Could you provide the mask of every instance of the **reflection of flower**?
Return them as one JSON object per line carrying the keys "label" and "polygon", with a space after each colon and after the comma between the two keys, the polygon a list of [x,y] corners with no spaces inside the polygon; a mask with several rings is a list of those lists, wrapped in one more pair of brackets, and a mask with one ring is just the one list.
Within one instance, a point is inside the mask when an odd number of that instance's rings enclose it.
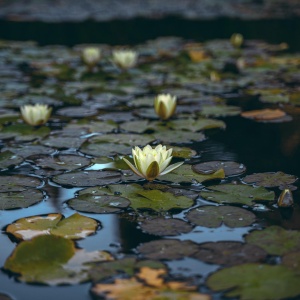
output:
{"label": "reflection of flower", "polygon": [[154,101],[154,107],[155,111],[159,117],[163,120],[169,119],[174,113],[176,108],[176,103],[177,101],[176,96],[172,96],[169,94],[161,94],[157,96]]}
{"label": "reflection of flower", "polygon": [[52,108],[47,105],[41,104],[37,104],[33,105],[26,105],[22,107],[21,108],[21,113],[24,120],[24,121],[30,125],[35,126],[41,125],[46,123],[50,117],[52,109]]}
{"label": "reflection of flower", "polygon": [[182,162],[176,163],[172,165],[168,166],[172,158],[171,153],[172,155],[172,149],[166,150],[166,146],[158,145],[153,149],[149,144],[142,149],[136,146],[132,151],[135,166],[130,163],[127,159],[123,158],[124,162],[125,161],[135,174],[146,179],[150,181],[154,180],[157,176],[164,175],[170,172],[178,167],[184,163]]}
{"label": "reflection of flower", "polygon": [[138,56],[137,52],[130,50],[116,50],[112,52],[113,57],[112,58],[114,63],[118,66],[125,69],[135,66],[137,60],[137,56]]}
{"label": "reflection of flower", "polygon": [[84,49],[83,48],[82,57],[83,60],[87,65],[92,66],[93,66],[97,64],[101,57],[101,51],[99,48],[93,47],[88,47]]}

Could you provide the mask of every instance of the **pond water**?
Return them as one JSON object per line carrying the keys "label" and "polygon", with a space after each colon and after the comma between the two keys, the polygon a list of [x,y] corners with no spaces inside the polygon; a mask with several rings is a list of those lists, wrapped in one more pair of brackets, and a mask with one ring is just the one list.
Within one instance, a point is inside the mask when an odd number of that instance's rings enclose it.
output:
{"label": "pond water", "polygon": [[[110,23],[58,24],[0,22],[0,37],[11,41],[0,41],[0,131],[1,146],[0,159],[0,224],[2,231],[0,238],[0,293],[12,299],[94,299],[101,298],[134,299],[132,295],[145,295],[143,299],[197,299],[203,294],[204,299],[299,299],[300,225],[298,178],[300,174],[300,92],[299,87],[300,45],[293,29],[299,25],[299,20],[257,22],[224,20],[197,22],[171,18],[162,20],[115,21]],[[157,145],[161,143],[173,148],[173,162],[184,161],[184,165],[150,183],[133,174],[122,160],[125,155],[129,160],[133,146]],[[49,104],[53,110],[48,122],[40,127],[27,125],[20,117],[19,106],[34,103]],[[176,113],[170,120],[160,121],[153,108],[154,97],[162,92],[178,96]],[[112,62],[112,53],[118,45],[129,45],[139,54],[137,64],[124,70]],[[88,46],[79,43],[101,43],[102,59],[89,68],[81,59],[83,49]],[[293,206],[278,208],[277,199],[286,189],[293,195]],[[230,44],[229,37],[238,29],[247,38],[241,47]],[[19,225],[11,232],[8,226],[20,219],[33,216],[44,216]],[[29,241],[21,241],[36,230],[48,232],[45,240],[30,236]],[[62,216],[52,215],[42,224],[48,214],[62,214],[65,224],[59,223]],[[174,35],[179,37],[159,37],[157,27],[161,28],[161,36]],[[20,42],[28,39],[35,40],[41,45],[30,42]],[[139,275],[143,271],[153,282]],[[103,34],[95,35],[101,27]],[[133,35],[132,28],[140,28]],[[77,218],[72,223],[68,217]],[[103,198],[110,200],[105,205]],[[163,281],[158,274],[164,274]]]}

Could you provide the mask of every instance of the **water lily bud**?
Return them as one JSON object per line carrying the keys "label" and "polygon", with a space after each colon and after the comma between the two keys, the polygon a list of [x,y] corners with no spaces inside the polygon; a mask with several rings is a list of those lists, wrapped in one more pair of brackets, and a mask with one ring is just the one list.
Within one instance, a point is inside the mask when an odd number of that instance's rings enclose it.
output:
{"label": "water lily bud", "polygon": [[177,100],[176,96],[172,96],[169,94],[159,94],[156,98],[155,96],[154,104],[154,108],[156,113],[162,120],[166,120],[170,118],[174,113],[176,109]]}
{"label": "water lily bud", "polygon": [[132,151],[132,154],[134,161],[135,166],[128,161],[127,159],[123,158],[123,159],[128,165],[135,174],[150,181],[154,180],[156,177],[167,174],[180,166],[184,162],[179,162],[172,165],[168,166],[172,158],[171,153],[172,155],[172,149],[166,150],[166,146],[159,145],[154,148],[152,148],[149,144],[142,149],[136,146]]}
{"label": "water lily bud", "polygon": [[112,59],[115,64],[119,67],[125,69],[130,68],[135,66],[137,62],[137,58],[138,56],[137,52],[130,50],[116,50],[111,54],[113,55]]}
{"label": "water lily bud", "polygon": [[231,44],[236,48],[240,48],[242,45],[244,41],[244,38],[242,34],[239,33],[235,33],[231,35],[230,40]]}
{"label": "water lily bud", "polygon": [[290,207],[294,205],[294,202],[292,192],[291,193],[290,189],[284,189],[281,193],[278,199],[277,203],[279,207]]}
{"label": "water lily bud", "polygon": [[52,108],[47,105],[41,104],[37,104],[33,105],[26,105],[22,107],[21,106],[21,111],[22,117],[26,123],[33,126],[37,126],[42,125],[46,123],[50,117],[52,110]]}
{"label": "water lily bud", "polygon": [[99,48],[95,47],[88,47],[84,49],[83,48],[82,57],[83,61],[89,66],[95,66],[99,61],[101,57],[101,51]]}

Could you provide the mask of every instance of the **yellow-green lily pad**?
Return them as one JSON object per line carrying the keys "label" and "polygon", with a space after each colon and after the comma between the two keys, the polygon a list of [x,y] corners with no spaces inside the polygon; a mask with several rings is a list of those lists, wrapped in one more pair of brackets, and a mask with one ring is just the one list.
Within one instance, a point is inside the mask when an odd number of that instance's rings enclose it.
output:
{"label": "yellow-green lily pad", "polygon": [[258,230],[250,232],[245,238],[247,243],[253,244],[259,246],[267,252],[272,255],[282,255],[300,250],[300,232],[295,230],[287,230],[282,228],[278,226],[271,226],[262,230]]}
{"label": "yellow-green lily pad", "polygon": [[107,261],[113,259],[109,253],[102,251],[87,252],[82,249],[76,249],[73,241],[59,236],[49,235],[41,235],[43,236],[38,236],[28,241],[24,241],[19,244],[5,262],[4,268],[16,274],[16,276],[19,280],[30,283],[42,283],[50,285],[63,284],[74,284],[89,280],[88,271],[91,266],[89,264],[93,262]]}
{"label": "yellow-green lily pad", "polygon": [[23,218],[18,220],[6,228],[6,232],[12,234],[17,238],[23,240],[27,240],[39,235],[55,235],[70,239],[80,239],[85,237],[94,233],[98,227],[98,222],[93,219],[81,215],[76,213],[64,220],[62,214],[51,214],[44,216],[35,216]]}
{"label": "yellow-green lily pad", "polygon": [[208,116],[219,117],[234,116],[239,115],[241,111],[240,107],[236,106],[222,105],[204,105],[202,106],[201,115]]}
{"label": "yellow-green lily pad", "polygon": [[300,293],[300,287],[299,283],[300,277],[286,267],[278,265],[271,265],[252,263],[245,264],[222,269],[209,276],[206,282],[207,286],[214,291],[220,292],[224,291],[226,297],[237,297],[241,300],[247,300],[251,299],[260,300],[264,300],[268,299],[277,300],[291,298],[298,296]]}
{"label": "yellow-green lily pad", "polygon": [[219,185],[209,186],[209,191],[204,191],[200,192],[200,196],[207,200],[219,203],[233,203],[244,204],[250,206],[254,205],[256,203],[253,201],[274,201],[275,195],[273,191],[269,191],[262,187],[254,187],[246,185],[236,184],[223,184]]}

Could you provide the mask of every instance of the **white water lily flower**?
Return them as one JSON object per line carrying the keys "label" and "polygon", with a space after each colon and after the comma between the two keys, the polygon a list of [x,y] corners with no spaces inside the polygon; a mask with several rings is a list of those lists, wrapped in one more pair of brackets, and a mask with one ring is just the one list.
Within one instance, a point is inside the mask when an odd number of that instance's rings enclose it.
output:
{"label": "white water lily flower", "polygon": [[231,44],[236,48],[240,48],[242,45],[244,41],[244,38],[242,34],[238,33],[235,33],[231,35],[230,40]]}
{"label": "white water lily flower", "polygon": [[85,63],[90,66],[92,66],[96,65],[99,61],[101,57],[101,51],[99,48],[95,47],[86,47],[88,48],[84,48],[82,54],[82,58]]}
{"label": "white water lily flower", "polygon": [[33,105],[26,105],[22,107],[21,108],[21,113],[24,120],[24,121],[30,125],[35,126],[41,125],[46,123],[50,117],[52,110],[52,108],[47,105],[41,104],[37,104]]}
{"label": "white water lily flower", "polygon": [[137,52],[130,50],[114,50],[112,54],[112,59],[115,64],[121,68],[125,69],[130,68],[136,65],[138,55]]}
{"label": "white water lily flower", "polygon": [[166,150],[166,146],[159,145],[154,148],[152,148],[149,144],[142,149],[136,146],[132,151],[135,166],[128,161],[127,159],[123,158],[123,159],[128,165],[135,174],[146,179],[150,181],[154,180],[158,176],[166,174],[177,168],[185,162],[179,162],[172,165],[168,166],[172,158],[171,153],[172,155],[172,149]]}
{"label": "white water lily flower", "polygon": [[172,96],[169,94],[160,94],[155,98],[154,103],[154,108],[156,113],[162,120],[166,120],[170,118],[174,113],[176,109],[176,107],[177,101],[176,96]]}

